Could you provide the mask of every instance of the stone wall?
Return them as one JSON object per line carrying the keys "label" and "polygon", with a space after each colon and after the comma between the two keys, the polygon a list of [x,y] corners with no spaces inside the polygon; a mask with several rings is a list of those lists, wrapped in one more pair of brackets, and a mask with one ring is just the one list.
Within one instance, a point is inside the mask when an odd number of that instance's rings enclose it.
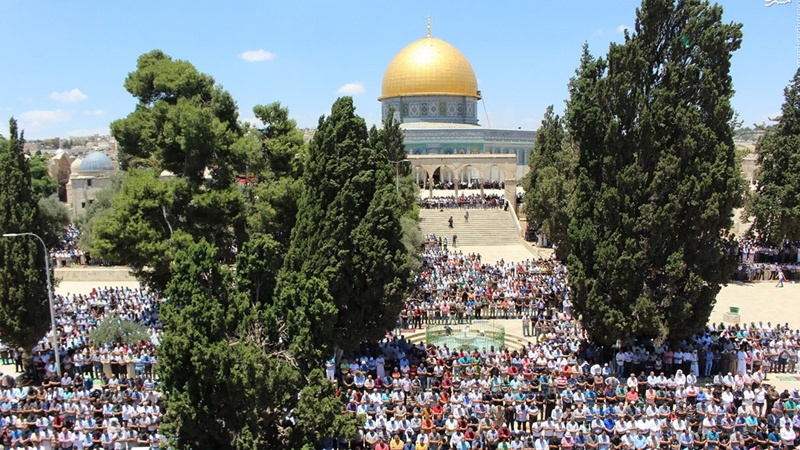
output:
{"label": "stone wall", "polygon": [[64,281],[90,281],[105,282],[118,281],[133,282],[138,281],[130,273],[127,267],[68,267],[66,268],[58,268],[54,269],[54,274],[55,278]]}

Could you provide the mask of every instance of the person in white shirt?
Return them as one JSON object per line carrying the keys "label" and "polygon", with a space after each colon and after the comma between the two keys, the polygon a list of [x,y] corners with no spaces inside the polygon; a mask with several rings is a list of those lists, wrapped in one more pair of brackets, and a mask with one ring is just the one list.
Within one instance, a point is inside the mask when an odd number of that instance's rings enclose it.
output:
{"label": "person in white shirt", "polygon": [[794,448],[794,442],[796,438],[796,432],[792,428],[790,422],[786,422],[780,431],[780,436],[782,444],[787,448]]}

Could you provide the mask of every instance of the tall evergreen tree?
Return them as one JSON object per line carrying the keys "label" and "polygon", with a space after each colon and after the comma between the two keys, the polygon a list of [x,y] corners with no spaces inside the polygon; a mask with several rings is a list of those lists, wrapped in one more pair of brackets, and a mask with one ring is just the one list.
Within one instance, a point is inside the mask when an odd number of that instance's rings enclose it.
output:
{"label": "tall evergreen tree", "polygon": [[[246,289],[230,268],[219,262],[217,249],[202,240],[198,243],[189,243],[177,251],[170,269],[172,273],[166,293],[170,297],[163,307],[165,331],[160,349],[159,374],[166,393],[167,412],[163,429],[173,440],[174,447],[181,449],[235,449],[239,450],[307,448],[323,437],[355,434],[359,418],[342,414],[344,403],[335,394],[333,385],[325,379],[320,368],[301,370],[302,337],[312,332],[305,320],[291,320],[293,312],[250,302],[251,295]],[[290,347],[288,336],[300,336]],[[304,325],[298,328],[287,326],[288,322]],[[307,291],[314,297],[320,297],[312,288]],[[302,282],[294,285],[303,291]],[[178,237],[184,243],[187,236]]]}
{"label": "tall evergreen tree", "polygon": [[[332,322],[323,321],[324,330],[317,330],[320,339],[314,339],[313,346],[320,349],[329,349],[332,345],[350,349],[363,340],[380,338],[394,324],[410,282],[410,265],[402,238],[400,219],[404,211],[394,185],[394,171],[385,151],[376,151],[367,145],[367,130],[364,120],[356,115],[351,97],[343,97],[333,104],[330,116],[321,118],[315,135],[310,145],[306,168],[303,178],[304,188],[291,244],[277,288],[295,290],[289,280],[318,278],[329,295],[337,315]],[[299,313],[306,305],[286,304]],[[306,312],[308,319],[317,320]]]}
{"label": "tall evergreen tree", "polygon": [[798,70],[784,92],[785,101],[782,107],[782,113],[776,126],[768,129],[758,142],[756,148],[758,167],[755,174],[756,188],[746,203],[746,215],[753,217],[752,229],[765,239],[777,243],[785,239],[800,240],[800,70]]}
{"label": "tall evergreen tree", "polygon": [[[235,103],[229,93],[214,83],[213,78],[196,70],[189,62],[176,60],[157,50],[140,56],[136,70],[126,77],[125,87],[138,101],[136,109],[125,118],[111,123],[112,133],[120,144],[120,160],[124,169],[130,169],[121,191],[115,195],[111,210],[95,220],[92,225],[91,252],[95,256],[119,263],[130,264],[139,278],[161,291],[165,288],[169,275],[168,267],[176,247],[171,239],[175,232],[184,231],[197,240],[204,239],[215,246],[224,262],[233,263],[237,247],[247,240],[245,199],[235,182],[235,174],[246,162],[242,150],[242,132]],[[174,179],[164,180],[160,176],[163,170],[171,172]]]}
{"label": "tall evergreen tree", "polygon": [[552,104],[547,109],[540,128],[537,132],[534,148],[529,161],[529,171],[522,183],[526,193],[524,203],[524,208],[527,215],[541,226],[541,230],[550,241],[556,245],[556,253],[559,258],[565,259],[569,252],[569,243],[567,239],[567,228],[569,223],[571,200],[575,185],[575,169],[577,162],[577,153],[574,145],[569,141],[563,119],[553,112]]}
{"label": "tall evergreen tree", "polygon": [[[45,334],[50,326],[50,317],[45,266],[45,253],[39,241],[32,236],[0,237],[0,340],[11,345],[31,349]],[[46,228],[41,218],[36,199],[32,190],[30,168],[24,152],[24,135],[18,131],[16,119],[9,120],[9,140],[0,139],[0,232],[5,233],[20,233],[29,232],[44,237]]]}
{"label": "tall evergreen tree", "polygon": [[729,278],[733,265],[729,230],[733,209],[741,200],[741,178],[736,162],[730,123],[734,113],[729,102],[733,92],[730,74],[730,54],[741,46],[741,25],[722,23],[722,7],[698,0],[644,0],[638,12],[633,35],[626,35],[624,44],[611,44],[606,61],[584,53],[575,78],[571,82],[567,117],[568,129],[579,150],[574,214],[569,226],[570,254],[570,278],[576,310],[583,315],[585,326],[593,338],[605,344],[638,336],[677,339],[694,333],[706,323],[721,285]]}

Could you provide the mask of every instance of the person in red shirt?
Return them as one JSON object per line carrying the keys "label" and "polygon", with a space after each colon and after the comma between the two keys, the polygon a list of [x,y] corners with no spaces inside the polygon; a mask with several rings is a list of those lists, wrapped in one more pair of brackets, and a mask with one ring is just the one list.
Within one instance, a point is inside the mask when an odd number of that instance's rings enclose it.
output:
{"label": "person in red shirt", "polygon": [[635,405],[637,402],[639,398],[638,392],[632,387],[631,386],[625,396],[625,400],[627,404]]}
{"label": "person in red shirt", "polygon": [[375,444],[374,449],[377,450],[390,450],[390,448],[388,444],[381,438],[379,438],[377,443]]}

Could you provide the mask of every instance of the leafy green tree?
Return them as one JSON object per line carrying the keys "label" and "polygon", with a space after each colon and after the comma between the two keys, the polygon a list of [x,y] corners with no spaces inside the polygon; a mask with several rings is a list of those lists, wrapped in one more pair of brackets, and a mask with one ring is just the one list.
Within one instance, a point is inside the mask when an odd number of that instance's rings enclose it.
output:
{"label": "leafy green tree", "polygon": [[89,204],[82,215],[77,218],[76,225],[81,232],[80,239],[80,244],[83,249],[87,250],[91,253],[93,246],[93,228],[97,219],[107,212],[111,211],[113,200],[116,194],[120,192],[122,188],[125,172],[119,172],[111,176],[111,184],[97,192],[95,197],[95,201]]}
{"label": "leafy green tree", "polygon": [[241,152],[248,156],[242,160],[248,165],[239,171],[248,175],[245,188],[245,196],[248,201],[248,231],[269,234],[281,245],[281,253],[285,254],[288,248],[298,209],[298,199],[302,190],[300,178],[303,168],[303,158],[305,146],[302,134],[296,127],[296,122],[289,118],[289,110],[277,102],[267,105],[256,105],[253,110],[257,119],[262,122],[263,127],[254,129],[255,140]]}
{"label": "leafy green tree", "polygon": [[104,317],[89,334],[89,339],[96,345],[102,345],[116,343],[124,345],[137,345],[142,342],[149,342],[150,338],[147,327],[143,324],[120,318],[118,314],[112,314]]}
{"label": "leafy green tree", "polygon": [[585,48],[576,76],[570,83],[566,122],[579,153],[573,217],[569,226],[570,255],[568,259],[575,306],[592,338],[607,344],[641,335],[674,340],[693,334],[705,325],[718,292],[733,270],[732,238],[728,235],[733,209],[741,200],[741,177],[736,164],[732,125],[730,58],[741,42],[741,25],[722,23],[722,7],[697,0],[644,0],[637,14],[634,34],[626,34],[624,44],[611,44],[606,60],[593,58]]}
{"label": "leafy green tree", "polygon": [[782,106],[782,114],[777,120],[776,126],[769,128],[759,140],[756,147],[758,167],[755,174],[756,188],[746,202],[746,215],[753,217],[752,229],[767,240],[777,243],[785,239],[800,241],[800,69],[784,91],[785,102]]}
{"label": "leafy green tree", "polygon": [[252,300],[256,304],[260,304],[264,300],[271,299],[273,294],[278,273],[282,265],[283,257],[281,246],[271,235],[258,233],[250,236],[249,240],[245,243],[237,256],[237,273],[239,282],[242,289],[249,292],[254,296]]}
{"label": "leafy green tree", "polygon": [[323,436],[353,435],[357,418],[343,414],[343,401],[334,395],[334,386],[323,377],[321,369],[301,371],[295,351],[302,347],[296,339],[293,349],[288,347],[288,336],[295,333],[306,334],[308,330],[295,330],[288,326],[286,316],[294,312],[268,307],[260,310],[248,300],[253,296],[242,289],[229,267],[219,263],[217,250],[203,240],[176,252],[167,292],[169,299],[163,306],[164,334],[160,351],[159,375],[167,393],[167,414],[162,428],[175,439],[175,448],[256,449],[303,448]]}
{"label": "leafy green tree", "polygon": [[[314,331],[324,339],[313,339],[311,346],[326,352],[336,346],[347,349],[366,339],[378,339],[393,326],[410,283],[411,271],[406,249],[401,241],[402,231],[400,222],[404,209],[394,185],[394,171],[385,152],[376,151],[367,145],[368,134],[364,120],[356,115],[351,97],[344,97],[337,100],[332,107],[330,116],[321,118],[315,135],[309,147],[309,154],[303,179],[304,187],[291,244],[278,284],[279,300],[283,290],[294,290],[293,280],[318,278],[324,282],[323,291],[327,291],[337,315],[333,322],[324,324],[327,329]],[[314,319],[310,313],[317,305],[290,304],[296,313]]]}
{"label": "leafy green tree", "polygon": [[168,212],[172,211],[177,194],[181,189],[177,180],[161,181],[153,170],[134,170],[128,172],[120,191],[114,196],[111,209],[97,217],[93,224],[91,241],[92,245],[87,250],[93,255],[114,263],[130,265],[137,277],[155,286],[165,287],[169,272],[168,268],[173,253],[170,243],[174,230],[178,225]]}
{"label": "leafy green tree", "polygon": [[570,218],[571,199],[575,188],[575,170],[577,163],[577,153],[575,147],[570,141],[566,132],[563,119],[553,112],[552,104],[547,109],[541,126],[537,132],[534,150],[529,161],[529,171],[522,183],[526,193],[524,203],[524,208],[527,215],[540,225],[547,238],[556,245],[556,253],[559,258],[565,259],[569,253],[569,242],[567,238],[567,230]]}
{"label": "leafy green tree", "polygon": [[[114,198],[111,211],[94,220],[91,227],[91,251],[93,255],[113,262],[123,262],[131,265],[138,277],[160,290],[165,289],[169,276],[168,267],[177,244],[171,237],[179,231],[184,231],[196,240],[205,239],[218,250],[222,261],[233,264],[238,246],[246,241],[247,210],[242,192],[236,185],[236,171],[243,163],[243,131],[237,120],[236,104],[228,93],[214,83],[213,78],[199,72],[187,61],[174,60],[160,51],[156,50],[139,57],[136,71],[129,74],[124,86],[138,101],[136,109],[125,118],[111,123],[112,133],[120,144],[120,162],[128,171],[123,188]],[[164,169],[175,176],[164,180],[159,176]]]}
{"label": "leafy green tree", "polygon": [[56,197],[47,197],[38,199],[37,204],[42,222],[42,229],[43,233],[42,237],[49,248],[53,248],[60,240],[64,233],[65,229],[70,222],[69,212],[65,204],[61,203]]}
{"label": "leafy green tree", "polygon": [[398,122],[393,118],[394,114],[388,114],[380,129],[374,126],[369,130],[368,145],[375,153],[380,155],[385,154],[388,161],[392,164],[395,180],[401,203],[400,207],[403,215],[400,219],[402,234],[402,241],[406,249],[411,270],[418,270],[421,266],[421,258],[418,250],[423,237],[419,227],[419,206],[417,202],[419,195],[419,188],[413,180],[411,174],[411,165],[407,158],[407,151],[405,147],[403,133]]}
{"label": "leafy green tree", "polygon": [[31,173],[31,178],[33,194],[36,199],[45,198],[57,193],[59,187],[58,182],[49,175],[47,164],[48,164],[47,158],[40,154],[29,157],[29,162]]}
{"label": "leafy green tree", "polygon": [[[45,254],[39,241],[32,236],[0,237],[0,340],[10,345],[31,349],[45,334],[50,327],[50,317],[45,266]],[[18,130],[16,121],[12,118],[9,122],[9,139],[0,139],[0,230],[4,233],[33,233],[44,237],[46,229],[32,189],[30,167],[24,152],[24,137]]]}
{"label": "leafy green tree", "polygon": [[110,130],[119,143],[119,157],[122,168],[126,169],[132,160],[146,160],[153,158],[158,164],[159,169],[169,171],[196,184],[203,184],[206,169],[210,170],[214,182],[225,184],[231,181],[230,165],[238,158],[231,151],[232,145],[241,134],[235,102],[227,91],[216,85],[212,77],[198,72],[188,61],[174,60],[159,50],[155,50],[141,56],[137,63],[137,70],[129,74],[125,82],[125,88],[139,101],[136,109],[124,119],[112,122]]}

